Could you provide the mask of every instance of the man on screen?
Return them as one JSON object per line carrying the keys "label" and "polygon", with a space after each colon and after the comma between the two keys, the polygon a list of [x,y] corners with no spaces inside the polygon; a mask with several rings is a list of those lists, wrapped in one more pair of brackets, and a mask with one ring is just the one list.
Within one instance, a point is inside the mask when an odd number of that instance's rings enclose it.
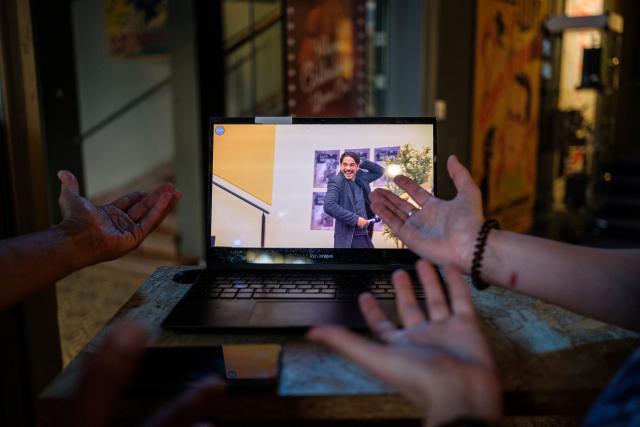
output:
{"label": "man on screen", "polygon": [[373,224],[367,220],[375,217],[370,207],[369,195],[371,191],[369,184],[383,175],[384,169],[377,164],[365,159],[361,160],[357,153],[347,151],[340,156],[340,172],[329,179],[323,208],[327,214],[335,218],[334,243],[334,248],[373,248],[372,240]]}

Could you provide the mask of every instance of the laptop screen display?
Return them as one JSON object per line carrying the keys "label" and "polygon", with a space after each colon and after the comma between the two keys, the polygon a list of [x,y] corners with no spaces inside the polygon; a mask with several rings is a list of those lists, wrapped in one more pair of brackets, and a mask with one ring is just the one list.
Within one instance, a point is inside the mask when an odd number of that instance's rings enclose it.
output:
{"label": "laptop screen display", "polygon": [[402,246],[392,232],[369,208],[369,194],[377,188],[385,188],[403,197],[408,196],[392,182],[395,175],[404,174],[419,182],[426,190],[433,191],[435,171],[435,122],[391,123],[317,123],[269,124],[237,123],[223,119],[212,122],[210,178],[210,248],[273,249],[298,249],[302,248],[396,250]]}

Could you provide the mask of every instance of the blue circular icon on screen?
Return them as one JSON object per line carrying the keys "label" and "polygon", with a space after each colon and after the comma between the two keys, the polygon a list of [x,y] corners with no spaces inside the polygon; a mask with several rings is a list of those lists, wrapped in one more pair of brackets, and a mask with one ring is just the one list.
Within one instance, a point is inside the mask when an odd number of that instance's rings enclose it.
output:
{"label": "blue circular icon on screen", "polygon": [[225,130],[223,126],[217,126],[215,129],[215,133],[220,136],[224,134]]}

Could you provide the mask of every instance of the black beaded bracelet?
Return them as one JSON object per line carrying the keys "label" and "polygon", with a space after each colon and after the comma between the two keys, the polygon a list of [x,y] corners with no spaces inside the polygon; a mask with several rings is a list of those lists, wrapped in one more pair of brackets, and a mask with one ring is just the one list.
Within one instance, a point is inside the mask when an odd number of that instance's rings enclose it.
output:
{"label": "black beaded bracelet", "polygon": [[494,219],[487,219],[482,225],[478,233],[475,248],[474,256],[472,261],[471,274],[471,281],[474,287],[479,290],[483,290],[489,287],[489,284],[482,281],[481,277],[481,269],[484,252],[488,235],[492,228],[499,229],[500,227],[498,221]]}

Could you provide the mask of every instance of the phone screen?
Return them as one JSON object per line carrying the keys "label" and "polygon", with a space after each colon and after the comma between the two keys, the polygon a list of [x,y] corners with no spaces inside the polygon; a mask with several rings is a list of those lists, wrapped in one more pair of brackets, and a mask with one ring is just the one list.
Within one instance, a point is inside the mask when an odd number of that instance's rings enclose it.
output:
{"label": "phone screen", "polygon": [[225,379],[229,388],[267,388],[276,387],[278,383],[281,348],[278,344],[236,344],[232,345],[199,347],[178,347],[152,348],[148,350],[127,388],[127,394],[164,394],[175,393],[208,377],[215,376]]}

